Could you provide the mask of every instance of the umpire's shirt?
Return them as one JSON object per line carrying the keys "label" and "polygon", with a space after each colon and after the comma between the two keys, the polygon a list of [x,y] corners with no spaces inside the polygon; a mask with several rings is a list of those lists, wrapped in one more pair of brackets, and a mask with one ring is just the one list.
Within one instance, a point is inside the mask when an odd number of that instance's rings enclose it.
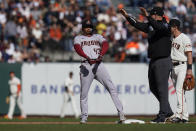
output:
{"label": "umpire's shirt", "polygon": [[137,21],[133,18],[131,17],[127,17],[127,19],[131,25],[142,31],[146,33],[148,33],[148,40],[149,44],[148,51],[148,57],[152,59],[157,59],[165,57],[169,57],[171,52],[171,32],[167,22],[166,21],[164,17],[162,21],[157,21],[153,19],[149,16],[148,18],[147,16],[148,22],[149,23],[142,23]]}
{"label": "umpire's shirt", "polygon": [[155,20],[149,16],[148,18],[147,16],[148,22],[149,23],[143,23],[139,22],[132,17],[128,17],[126,18],[129,22],[132,25],[136,28],[146,33],[148,33],[148,40],[149,44],[148,51],[148,57],[151,58],[148,73],[149,84],[151,92],[153,93],[158,100],[160,104],[159,103],[160,107],[159,114],[160,115],[165,118],[169,116],[173,113],[169,104],[168,97],[168,84],[169,74],[171,70],[172,66],[171,57],[170,59],[171,47],[171,34],[170,29],[167,22],[166,21],[164,17],[163,20],[159,21]]}

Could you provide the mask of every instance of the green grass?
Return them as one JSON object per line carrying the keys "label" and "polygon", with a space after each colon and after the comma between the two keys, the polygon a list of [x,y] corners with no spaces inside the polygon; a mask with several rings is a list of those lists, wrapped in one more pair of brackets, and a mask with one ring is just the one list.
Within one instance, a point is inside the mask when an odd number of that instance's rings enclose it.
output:
{"label": "green grass", "polygon": [[[6,124],[4,125],[0,125],[0,131],[80,131],[129,131],[177,131],[196,131],[196,124],[128,124],[124,125],[112,124],[104,125],[106,124],[100,125],[102,124],[86,125],[77,124],[73,125],[63,124],[51,125],[47,124],[41,125],[29,125],[31,124],[25,125],[10,125]],[[0,118],[0,122],[9,122],[7,121],[16,122],[20,122],[18,121],[27,122],[63,122],[65,121],[70,122],[79,121],[79,119],[69,118],[59,119],[61,118],[47,118],[41,117],[39,118],[29,118],[24,120],[20,120],[16,118],[12,120],[6,120],[2,118]],[[117,118],[109,117],[102,117],[104,118],[98,117],[99,118],[94,117],[90,117],[87,121],[96,122],[112,122],[118,120]],[[152,119],[152,117],[131,117],[131,119],[138,119],[148,121]],[[196,117],[191,117],[190,120],[192,122],[196,122]]]}
{"label": "green grass", "polygon": [[78,130],[83,131],[122,131],[126,130],[133,131],[155,131],[153,130],[160,131],[170,131],[168,130],[177,131],[195,131],[196,127],[196,125],[194,124],[146,124],[142,125],[136,124],[128,125],[0,125],[0,130],[3,131],[80,131]]}
{"label": "green grass", "polygon": [[163,125],[153,124],[154,125],[150,124],[140,125],[136,124],[132,125],[131,124],[129,125],[8,125],[0,125],[0,130],[3,131],[80,131],[78,130],[83,131],[122,131],[126,130],[133,131],[154,131],[152,130],[161,131],[170,131],[168,130],[177,131],[195,131],[196,127],[196,125],[190,124],[161,124]]}

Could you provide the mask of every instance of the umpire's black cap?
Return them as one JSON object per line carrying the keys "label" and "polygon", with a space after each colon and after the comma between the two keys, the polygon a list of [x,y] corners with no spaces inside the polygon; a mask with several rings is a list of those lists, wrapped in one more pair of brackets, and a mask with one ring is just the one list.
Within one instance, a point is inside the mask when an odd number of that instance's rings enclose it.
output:
{"label": "umpire's black cap", "polygon": [[150,10],[150,15],[154,15],[163,16],[164,14],[163,8],[159,7],[152,7],[154,8]]}
{"label": "umpire's black cap", "polygon": [[180,20],[176,19],[171,19],[169,23],[170,27],[177,27],[179,29],[181,25],[181,24]]}
{"label": "umpire's black cap", "polygon": [[91,20],[87,19],[83,21],[82,24],[82,29],[87,28],[92,28],[93,30],[93,24]]}

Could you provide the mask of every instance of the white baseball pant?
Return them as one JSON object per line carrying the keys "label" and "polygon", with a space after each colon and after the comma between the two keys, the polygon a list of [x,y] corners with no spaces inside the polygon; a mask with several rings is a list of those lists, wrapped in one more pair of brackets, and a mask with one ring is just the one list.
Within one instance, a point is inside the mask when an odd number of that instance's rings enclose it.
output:
{"label": "white baseball pant", "polygon": [[101,83],[108,91],[111,96],[112,99],[120,117],[120,119],[122,119],[124,118],[123,107],[118,97],[117,89],[115,87],[107,71],[102,62],[99,64],[96,63],[96,64],[91,65],[87,62],[84,63],[82,63],[80,67],[80,77],[81,85],[80,100],[81,114],[81,118],[85,120],[88,116],[88,92],[92,82],[93,82],[94,78],[95,79]]}
{"label": "white baseball pant", "polygon": [[[69,102],[71,102],[72,108],[76,119],[77,118],[79,117],[79,113],[78,113],[76,105],[74,96],[70,93],[65,92],[63,95],[63,104],[62,104],[60,117],[63,118],[65,117],[65,110],[66,106]],[[70,99],[70,101],[68,100]]]}
{"label": "white baseball pant", "polygon": [[188,113],[186,100],[185,96],[185,92],[183,88],[183,84],[186,74],[187,68],[187,64],[185,63],[186,64],[181,64],[173,67],[171,74],[172,79],[174,86],[176,90],[177,100],[177,109],[175,115],[176,117],[187,120],[189,119],[189,115]]}
{"label": "white baseball pant", "polygon": [[10,96],[10,100],[8,113],[8,117],[11,119],[13,119],[13,116],[16,103],[17,101],[17,104],[21,113],[21,116],[25,118],[26,118],[26,115],[23,109],[22,104],[22,97],[20,92],[18,96],[15,94],[11,94]]}

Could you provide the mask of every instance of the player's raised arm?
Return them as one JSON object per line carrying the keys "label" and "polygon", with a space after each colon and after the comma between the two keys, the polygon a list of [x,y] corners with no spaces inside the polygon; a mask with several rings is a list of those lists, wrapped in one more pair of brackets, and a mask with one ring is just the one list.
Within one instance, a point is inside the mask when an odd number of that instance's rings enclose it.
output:
{"label": "player's raised arm", "polygon": [[120,9],[121,14],[123,15],[130,24],[139,30],[144,31],[142,32],[148,33],[148,24],[146,23],[138,22],[133,16],[129,16],[127,12],[123,9]]}

